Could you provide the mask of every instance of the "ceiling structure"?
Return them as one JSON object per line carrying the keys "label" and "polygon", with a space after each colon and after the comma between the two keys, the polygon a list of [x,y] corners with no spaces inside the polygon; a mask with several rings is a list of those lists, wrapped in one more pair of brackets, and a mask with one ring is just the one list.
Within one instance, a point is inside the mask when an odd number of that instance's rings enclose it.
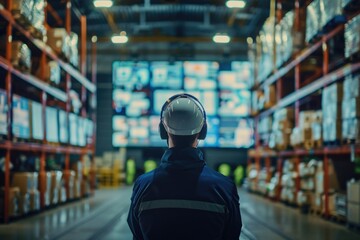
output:
{"label": "ceiling structure", "polygon": [[[114,4],[111,8],[104,9],[94,8],[92,0],[72,0],[73,4],[87,17],[87,28],[88,36],[97,36],[97,47],[99,71],[109,71],[113,60],[163,60],[167,61],[184,60],[215,60],[220,61],[247,60],[247,37],[256,37],[265,19],[269,16],[270,0],[247,0],[245,8],[241,9],[228,9],[225,4],[226,0],[113,0]],[[129,41],[125,44],[113,44],[110,37],[114,34],[118,34],[122,31],[126,31]],[[231,38],[231,42],[227,44],[215,44],[211,38],[217,33],[227,33]],[[64,0],[47,0],[62,18],[65,12]],[[79,22],[74,15],[72,21],[72,30],[79,33]],[[49,17],[50,25],[56,26],[57,22]]]}

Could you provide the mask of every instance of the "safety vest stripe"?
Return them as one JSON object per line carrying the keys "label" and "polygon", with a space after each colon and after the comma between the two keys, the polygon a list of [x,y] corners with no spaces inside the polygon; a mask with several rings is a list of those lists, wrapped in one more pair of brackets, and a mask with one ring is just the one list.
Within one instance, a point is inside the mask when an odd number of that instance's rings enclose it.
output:
{"label": "safety vest stripe", "polygon": [[200,210],[218,213],[225,213],[227,208],[223,205],[214,203],[200,201],[184,200],[171,199],[167,199],[165,200],[158,200],[142,202],[140,205],[139,210],[141,212],[145,210],[157,209],[168,208],[174,208],[187,209]]}

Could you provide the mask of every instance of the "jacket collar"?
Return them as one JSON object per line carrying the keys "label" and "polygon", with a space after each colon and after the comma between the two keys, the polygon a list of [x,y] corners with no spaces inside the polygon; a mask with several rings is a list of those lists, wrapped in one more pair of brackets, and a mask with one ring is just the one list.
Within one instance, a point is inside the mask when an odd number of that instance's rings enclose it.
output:
{"label": "jacket collar", "polygon": [[161,164],[165,167],[178,168],[185,169],[183,168],[188,168],[201,167],[205,165],[203,154],[198,148],[191,148],[193,147],[185,148],[179,148],[173,147],[175,148],[170,148],[166,150],[162,157],[161,162]]}

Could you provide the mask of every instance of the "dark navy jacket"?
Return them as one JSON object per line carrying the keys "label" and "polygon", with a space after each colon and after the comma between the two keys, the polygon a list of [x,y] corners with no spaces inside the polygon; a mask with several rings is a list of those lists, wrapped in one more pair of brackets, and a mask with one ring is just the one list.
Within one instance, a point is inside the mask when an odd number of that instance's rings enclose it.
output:
{"label": "dark navy jacket", "polygon": [[128,223],[135,239],[138,240],[188,240],[192,239],[201,240],[226,240],[239,239],[242,223],[239,207],[239,198],[235,184],[228,178],[213,170],[206,166],[202,153],[199,149],[193,148],[180,149],[176,148],[170,148],[163,155],[160,166],[153,171],[139,177],[136,181],[134,186],[128,218]]}

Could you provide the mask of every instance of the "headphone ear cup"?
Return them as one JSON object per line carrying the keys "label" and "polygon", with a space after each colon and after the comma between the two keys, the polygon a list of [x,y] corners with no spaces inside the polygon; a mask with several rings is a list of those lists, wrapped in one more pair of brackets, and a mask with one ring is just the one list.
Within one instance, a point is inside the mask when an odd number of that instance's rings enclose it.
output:
{"label": "headphone ear cup", "polygon": [[207,123],[205,122],[199,134],[199,135],[198,139],[201,140],[205,139],[207,134]]}
{"label": "headphone ear cup", "polygon": [[168,135],[162,122],[160,122],[159,125],[159,130],[161,139],[168,139]]}

